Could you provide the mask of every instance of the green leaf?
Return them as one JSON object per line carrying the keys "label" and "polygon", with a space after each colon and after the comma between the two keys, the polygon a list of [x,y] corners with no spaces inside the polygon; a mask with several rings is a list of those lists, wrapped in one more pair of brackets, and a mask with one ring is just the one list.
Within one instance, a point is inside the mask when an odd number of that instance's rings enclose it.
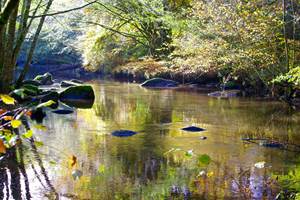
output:
{"label": "green leaf", "polygon": [[210,164],[211,160],[210,156],[206,155],[208,154],[202,154],[204,155],[199,155],[198,160],[199,165],[206,165]]}
{"label": "green leaf", "polygon": [[14,105],[15,103],[15,99],[7,95],[0,95],[1,99],[3,102],[4,103],[8,105]]}
{"label": "green leaf", "polygon": [[40,104],[35,108],[37,108],[48,107],[56,103],[55,101],[51,100],[48,101]]}
{"label": "green leaf", "polygon": [[28,139],[32,137],[33,133],[33,131],[31,130],[29,130],[22,135],[23,137]]}
{"label": "green leaf", "polygon": [[36,147],[40,147],[44,145],[44,143],[40,141],[35,141],[34,143]]}
{"label": "green leaf", "polygon": [[17,128],[23,123],[19,120],[13,120],[11,121],[11,125],[13,128]]}

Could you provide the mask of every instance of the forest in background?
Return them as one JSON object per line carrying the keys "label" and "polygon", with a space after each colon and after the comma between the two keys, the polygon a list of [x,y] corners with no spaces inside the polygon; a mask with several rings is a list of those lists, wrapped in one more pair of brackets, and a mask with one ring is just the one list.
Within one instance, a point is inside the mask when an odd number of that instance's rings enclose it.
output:
{"label": "forest in background", "polygon": [[52,1],[38,0],[6,1],[1,2],[3,12],[8,1],[17,3],[15,10],[6,21],[1,39],[1,75],[5,74],[2,79],[2,90],[7,90],[14,81],[20,82],[28,72],[31,65],[36,69],[39,64],[46,65],[81,65],[88,70],[118,76],[126,76],[139,80],[155,77],[163,77],[173,79],[185,83],[216,84],[228,87],[244,89],[250,95],[267,95],[280,98],[289,102],[296,96],[299,89],[300,79],[299,55],[300,25],[299,21],[300,11],[299,2],[295,0],[262,0],[256,1],[234,0],[230,1],[226,0],[201,1],[191,0],[119,0],[107,1],[103,0],[89,1]]}

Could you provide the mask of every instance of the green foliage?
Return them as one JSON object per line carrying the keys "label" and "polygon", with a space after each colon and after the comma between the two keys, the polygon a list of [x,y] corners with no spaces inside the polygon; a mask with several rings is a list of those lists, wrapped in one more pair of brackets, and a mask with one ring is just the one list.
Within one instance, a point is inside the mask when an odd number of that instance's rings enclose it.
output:
{"label": "green foliage", "polygon": [[300,89],[300,68],[299,66],[292,69],[288,72],[286,74],[277,76],[272,82],[273,83],[280,85],[288,85],[294,88],[295,89]]}

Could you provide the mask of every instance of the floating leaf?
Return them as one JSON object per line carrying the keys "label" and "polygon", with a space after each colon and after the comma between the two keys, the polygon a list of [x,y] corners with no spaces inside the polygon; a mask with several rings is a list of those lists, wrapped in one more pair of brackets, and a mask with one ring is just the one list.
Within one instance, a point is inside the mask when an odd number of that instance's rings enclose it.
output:
{"label": "floating leaf", "polygon": [[258,162],[254,164],[255,167],[259,169],[261,169],[265,167],[266,162],[264,161],[260,161],[262,162]]}
{"label": "floating leaf", "polygon": [[56,162],[51,160],[50,162],[49,160],[49,164],[54,165],[58,164]]}
{"label": "floating leaf", "polygon": [[33,131],[31,130],[29,130],[22,135],[23,137],[28,139],[32,137],[33,135]]}
{"label": "floating leaf", "polygon": [[214,174],[214,172],[208,172],[207,175],[207,177],[212,177]]}
{"label": "floating leaf", "polygon": [[55,101],[51,100],[48,101],[40,104],[35,108],[37,108],[48,107],[56,103]]}
{"label": "floating leaf", "polygon": [[198,177],[203,177],[207,175],[206,171],[202,170],[202,172],[201,170],[197,176]]}
{"label": "floating leaf", "polygon": [[40,141],[35,141],[34,143],[36,147],[40,147],[44,145],[44,143]]}
{"label": "floating leaf", "polygon": [[6,154],[6,148],[2,140],[0,140],[0,153],[4,154],[5,152]]}
{"label": "floating leaf", "polygon": [[72,155],[69,162],[71,167],[75,166],[77,162],[77,157],[73,155]]}
{"label": "floating leaf", "polygon": [[13,128],[17,128],[23,123],[19,120],[11,120],[11,125]]}
{"label": "floating leaf", "polygon": [[101,164],[100,165],[98,168],[98,172],[100,173],[104,173],[105,171],[105,165]]}
{"label": "floating leaf", "polygon": [[199,165],[208,165],[211,161],[210,155],[209,157],[207,154],[202,154],[204,155],[200,155],[198,158]]}
{"label": "floating leaf", "polygon": [[84,173],[80,170],[76,169],[77,170],[72,171],[72,176],[74,180],[76,180],[80,178],[83,174]]}
{"label": "floating leaf", "polygon": [[14,105],[15,103],[15,99],[11,97],[8,95],[0,95],[0,97],[3,102],[4,103],[8,105]]}
{"label": "floating leaf", "polygon": [[47,127],[43,125],[39,124],[37,124],[33,126],[35,127],[35,128],[39,130],[46,131],[47,131]]}
{"label": "floating leaf", "polygon": [[188,150],[185,155],[185,156],[190,157],[194,156],[193,155],[193,150]]}

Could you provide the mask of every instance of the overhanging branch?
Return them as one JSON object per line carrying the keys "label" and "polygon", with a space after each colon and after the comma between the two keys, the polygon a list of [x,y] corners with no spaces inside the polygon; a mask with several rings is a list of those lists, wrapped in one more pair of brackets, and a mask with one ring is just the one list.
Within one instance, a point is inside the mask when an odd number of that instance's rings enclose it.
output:
{"label": "overhanging branch", "polygon": [[29,18],[39,18],[49,16],[53,16],[66,13],[71,12],[73,11],[82,9],[97,2],[96,0],[91,2],[90,2],[82,6],[66,10],[62,11],[54,12],[55,13],[50,13],[39,15],[33,16],[29,16]]}

